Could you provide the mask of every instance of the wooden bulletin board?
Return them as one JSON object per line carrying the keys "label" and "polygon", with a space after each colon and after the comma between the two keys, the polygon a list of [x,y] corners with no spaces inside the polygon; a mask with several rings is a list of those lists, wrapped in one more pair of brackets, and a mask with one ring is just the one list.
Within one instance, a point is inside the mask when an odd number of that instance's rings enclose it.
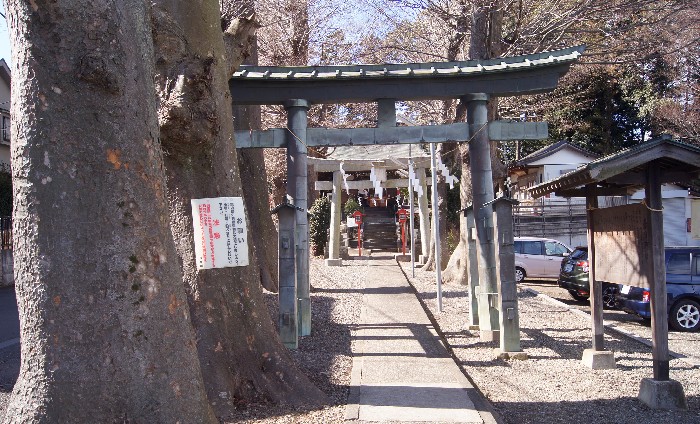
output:
{"label": "wooden bulletin board", "polygon": [[652,275],[652,261],[650,223],[650,213],[645,204],[634,204],[615,207],[596,209],[591,212],[595,253],[594,263],[596,280],[618,284],[624,284],[639,287],[647,288],[651,287]]}

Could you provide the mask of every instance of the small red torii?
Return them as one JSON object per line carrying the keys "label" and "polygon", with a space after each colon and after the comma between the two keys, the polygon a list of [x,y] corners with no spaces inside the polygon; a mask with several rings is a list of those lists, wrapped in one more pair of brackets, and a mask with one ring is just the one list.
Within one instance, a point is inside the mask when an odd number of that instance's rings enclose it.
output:
{"label": "small red torii", "polygon": [[397,213],[399,221],[401,227],[402,255],[406,255],[406,224],[409,214],[408,210],[404,209],[399,209]]}
{"label": "small red torii", "polygon": [[358,255],[362,257],[362,250],[361,252],[362,246],[362,227],[363,217],[364,215],[358,210],[357,210],[351,215],[353,216],[358,228]]}

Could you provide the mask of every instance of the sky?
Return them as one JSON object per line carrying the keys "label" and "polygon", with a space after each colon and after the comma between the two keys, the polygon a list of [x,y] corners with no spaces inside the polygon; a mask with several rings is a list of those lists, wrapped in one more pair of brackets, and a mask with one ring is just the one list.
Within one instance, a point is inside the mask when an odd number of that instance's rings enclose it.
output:
{"label": "sky", "polygon": [[[9,67],[12,63],[11,58],[11,51],[10,47],[9,34],[7,26],[6,20],[0,16],[0,58],[4,58]],[[0,12],[5,13],[4,1],[0,0]]]}

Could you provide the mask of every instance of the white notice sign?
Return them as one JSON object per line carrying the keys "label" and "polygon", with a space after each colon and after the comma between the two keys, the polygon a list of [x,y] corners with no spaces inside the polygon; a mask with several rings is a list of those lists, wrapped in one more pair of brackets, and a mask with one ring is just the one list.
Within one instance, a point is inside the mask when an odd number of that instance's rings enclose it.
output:
{"label": "white notice sign", "polygon": [[220,197],[222,198],[191,199],[194,231],[196,260],[198,269],[205,269],[244,266],[249,264],[248,253],[247,230],[243,200],[241,197]]}

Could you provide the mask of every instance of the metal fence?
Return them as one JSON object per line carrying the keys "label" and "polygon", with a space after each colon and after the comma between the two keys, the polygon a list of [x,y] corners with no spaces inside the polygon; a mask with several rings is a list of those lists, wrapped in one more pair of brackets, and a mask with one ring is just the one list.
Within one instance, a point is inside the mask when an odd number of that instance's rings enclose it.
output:
{"label": "metal fence", "polygon": [[587,226],[585,204],[577,203],[555,204],[539,203],[541,204],[529,205],[523,204],[514,206],[513,211],[515,237],[539,237],[574,240],[578,237],[585,237]]}

